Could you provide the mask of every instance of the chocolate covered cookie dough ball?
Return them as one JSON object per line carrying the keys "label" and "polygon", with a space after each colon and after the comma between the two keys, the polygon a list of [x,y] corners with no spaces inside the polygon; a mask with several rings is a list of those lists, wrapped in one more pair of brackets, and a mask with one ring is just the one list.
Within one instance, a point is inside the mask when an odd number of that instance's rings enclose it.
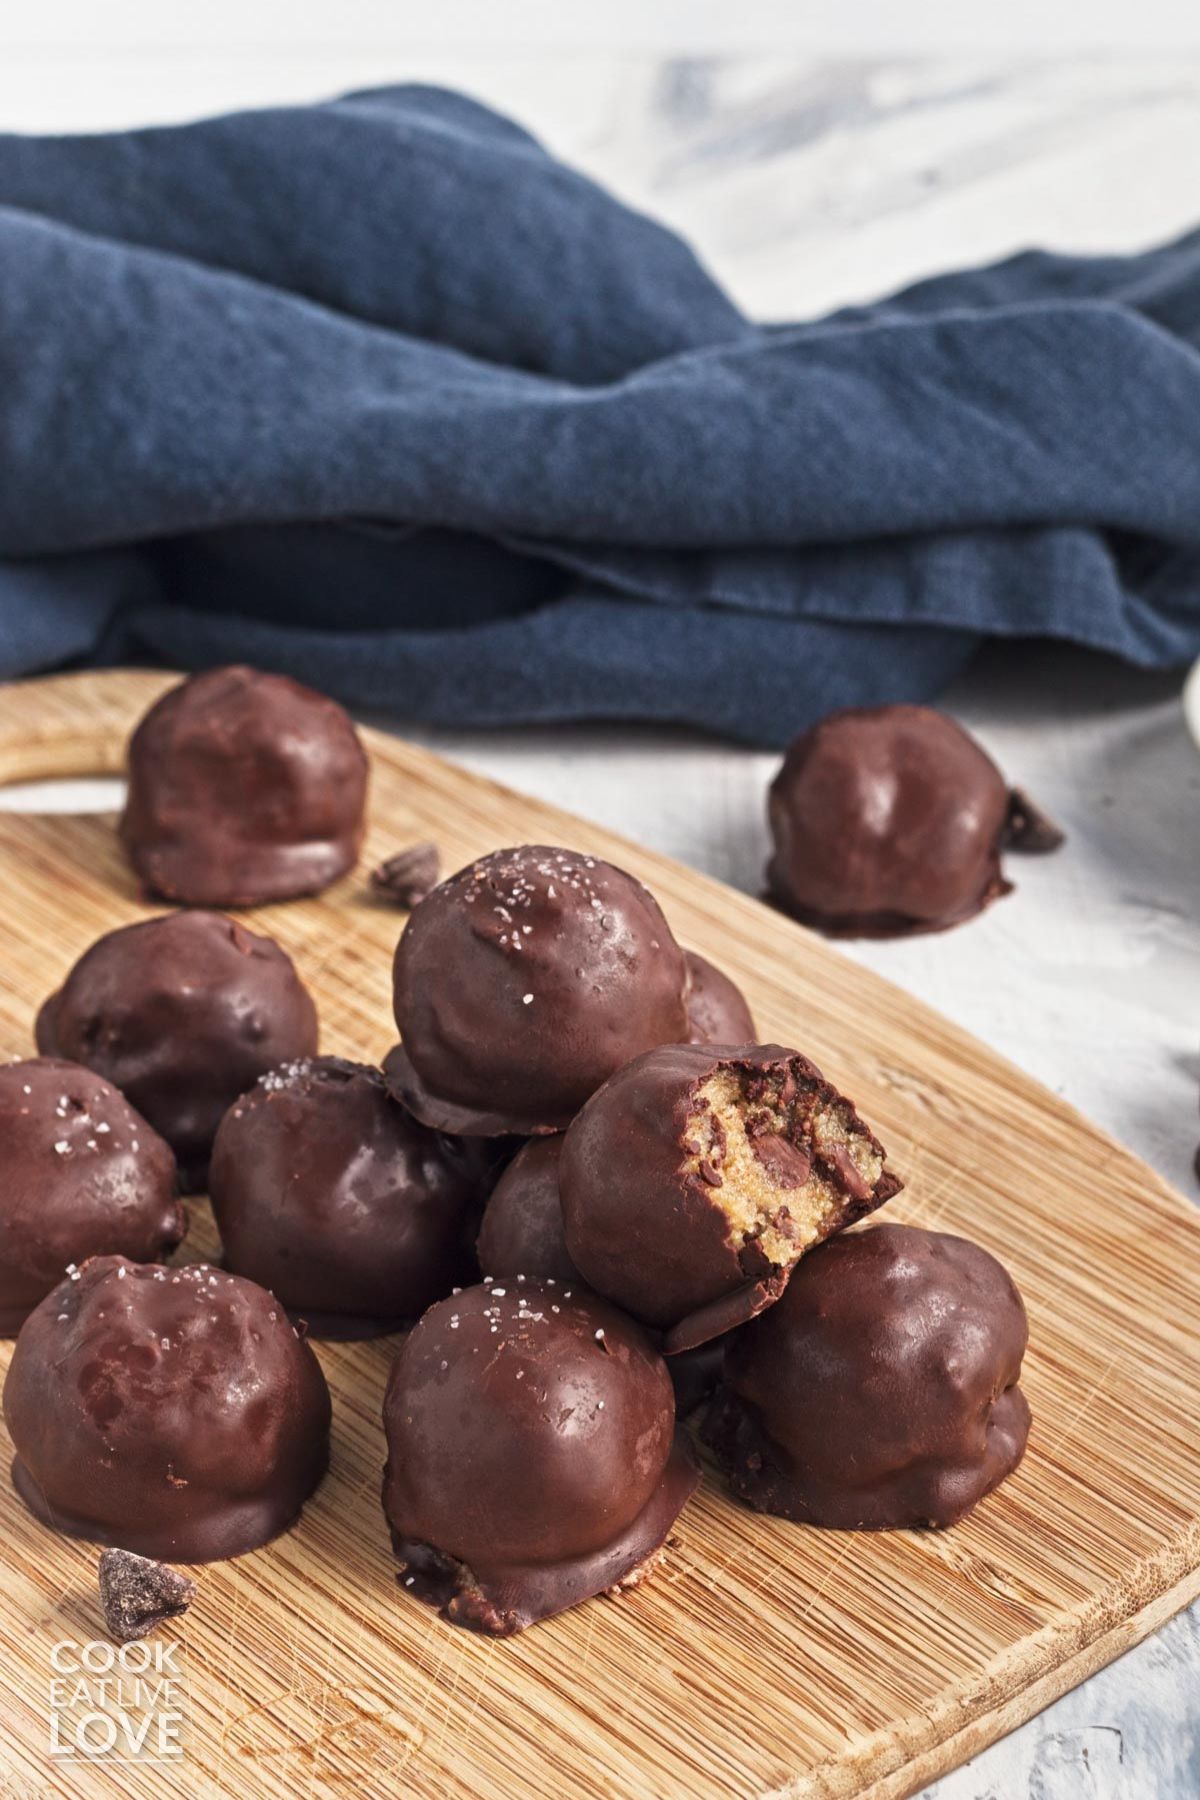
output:
{"label": "chocolate covered cookie dough ball", "polygon": [[1023,798],[1012,794],[999,770],[976,741],[950,717],[923,706],[896,705],[835,712],[793,742],[769,791],[768,814],[775,849],[766,873],[770,894],[782,908],[828,934],[888,936],[941,929],[969,919],[1010,888],[999,868],[1001,846],[1044,848],[1030,822],[1046,825]]}
{"label": "chocolate covered cookie dough ball", "polygon": [[176,1154],[185,1188],[203,1187],[212,1140],[226,1108],[276,1064],[313,1055],[317,1048],[317,1012],[289,957],[273,939],[253,934],[220,914],[186,910],[122,928],[100,938],[77,962],[62,986],[43,1006],[35,1026],[39,1051],[88,1066],[116,1086],[169,1143]]}
{"label": "chocolate covered cookie dough ball", "polygon": [[13,1484],[33,1514],[56,1529],[155,1558],[201,1562],[235,1556],[266,1542],[292,1523],[326,1471],[331,1400],[319,1363],[272,1296],[252,1283],[202,1264],[167,1270],[101,1256],[64,1281],[33,1311],[19,1335],[4,1388],[4,1414],[15,1449]]}
{"label": "chocolate covered cookie dough ball", "polygon": [[582,1281],[566,1249],[559,1186],[559,1162],[563,1141],[562,1135],[529,1140],[508,1166],[487,1202],[477,1242],[477,1255],[482,1274],[500,1277],[522,1275],[536,1279],[552,1278],[561,1282]]}
{"label": "chocolate covered cookie dough ball", "polygon": [[851,1106],[804,1056],[776,1045],[734,1050],[684,1044],[656,1049],[626,1065],[585,1106],[566,1134],[559,1170],[567,1249],[588,1283],[643,1322],[664,1330],[667,1354],[701,1345],[771,1304],[804,1252],[888,1200],[902,1185],[885,1166],[885,1151]]}
{"label": "chocolate covered cookie dough ball", "polygon": [[383,1065],[392,1090],[424,1123],[462,1136],[539,1135],[561,1130],[613,1069],[654,1044],[687,1040],[686,962],[655,900],[637,880],[597,858],[550,847],[526,846],[492,853],[443,883],[415,908],[399,941],[394,966],[394,1011],[403,1041]]}
{"label": "chocolate covered cookie dough ball", "polygon": [[317,1336],[367,1336],[398,1328],[474,1273],[467,1244],[481,1197],[479,1171],[454,1143],[424,1128],[387,1093],[379,1070],[330,1057],[287,1064],[267,1074],[227,1112],[216,1137],[210,1172],[210,1194],[227,1267],[264,1285]]}
{"label": "chocolate covered cookie dough ball", "polygon": [[[541,1280],[550,1278],[561,1284],[584,1284],[567,1251],[558,1178],[559,1161],[564,1140],[562,1135],[532,1140],[520,1150],[495,1187],[485,1209],[477,1243],[478,1263],[485,1276]],[[721,1361],[721,1346],[718,1342],[671,1356],[667,1365],[675,1391],[677,1416],[683,1419],[715,1388]]]}
{"label": "chocolate covered cookie dough ball", "polygon": [[716,1388],[721,1374],[727,1337],[723,1336],[670,1356],[666,1361],[675,1392],[677,1418],[686,1419],[709,1399]]}
{"label": "chocolate covered cookie dough ball", "polygon": [[407,1591],[439,1608],[452,1623],[503,1636],[648,1573],[699,1475],[676,1426],[672,1387],[664,1363],[641,1330],[607,1303],[571,1285],[500,1280],[467,1290],[432,1307],[404,1342],[391,1371],[383,1412],[388,1448],[383,1502]]}
{"label": "chocolate covered cookie dough ball", "polygon": [[86,1068],[53,1058],[0,1065],[0,1335],[14,1335],[32,1310],[61,1281],[67,1268],[100,1254],[121,1254],[138,1263],[166,1259],[186,1234],[186,1216],[176,1197],[176,1163],[168,1146],[117,1090]]}
{"label": "chocolate covered cookie dough ball", "polygon": [[1018,1466],[1029,1430],[1029,1408],[1018,1385],[1028,1326],[1020,1295],[1003,1267],[985,1250],[957,1236],[888,1224],[834,1239],[801,1262],[780,1302],[738,1334],[727,1349],[723,1379],[704,1429],[737,1494],[757,1509],[818,1526],[867,1529],[952,1525]]}
{"label": "chocolate covered cookie dough ball", "polygon": [[690,1042],[700,1044],[742,1045],[754,1043],[757,1035],[753,1018],[744,995],[728,975],[697,953],[685,952],[690,981],[687,1004]]}
{"label": "chocolate covered cookie dough ball", "polygon": [[368,767],[366,756],[350,718],[337,703],[285,677],[234,665],[193,676],[160,698],[141,721],[130,743],[128,797],[119,832],[135,872],[152,893],[184,904],[217,908],[250,906],[318,893],[355,865],[363,836]]}

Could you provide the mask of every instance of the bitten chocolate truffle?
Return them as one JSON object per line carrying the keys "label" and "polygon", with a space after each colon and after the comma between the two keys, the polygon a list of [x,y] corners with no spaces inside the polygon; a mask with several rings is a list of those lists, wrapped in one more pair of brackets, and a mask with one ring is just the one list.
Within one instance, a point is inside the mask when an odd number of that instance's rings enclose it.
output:
{"label": "bitten chocolate truffle", "polygon": [[142,719],[130,742],[128,796],[119,835],[135,871],[150,893],[188,905],[220,908],[253,906],[320,892],[355,865],[363,838],[368,774],[367,757],[349,716],[336,702],[283,676],[232,665],[194,676],[164,694]]}
{"label": "bitten chocolate truffle", "polygon": [[61,1281],[67,1268],[98,1254],[121,1254],[138,1263],[164,1260],[186,1234],[186,1216],[176,1197],[176,1163],[168,1146],[117,1090],[89,1070],[61,1060],[39,1058],[0,1066],[0,1280],[0,1335],[14,1335],[35,1306]]}
{"label": "bitten chocolate truffle", "polygon": [[968,919],[1011,888],[1000,871],[1002,846],[1037,848],[1029,803],[1011,792],[999,770],[976,741],[952,719],[925,706],[895,705],[835,712],[793,742],[769,791],[768,814],[775,851],[766,870],[769,893],[785,911],[831,935],[888,936],[943,929]]}
{"label": "bitten chocolate truffle", "polygon": [[753,1018],[744,995],[727,974],[697,953],[685,952],[690,981],[687,1003],[690,1042],[700,1044],[740,1045],[755,1043],[757,1034]]}
{"label": "bitten chocolate truffle", "polygon": [[633,1584],[648,1574],[698,1476],[690,1451],[676,1428],[673,1392],[665,1364],[642,1331],[610,1305],[572,1285],[511,1281],[476,1286],[431,1307],[402,1345],[391,1371],[383,1410],[388,1451],[383,1502],[406,1589],[460,1626],[505,1636],[602,1592]]}
{"label": "bitten chocolate truffle", "polygon": [[561,1130],[613,1070],[653,1044],[687,1040],[686,963],[653,896],[631,876],[599,859],[551,847],[526,846],[492,853],[443,883],[415,908],[399,940],[394,967],[394,1014],[404,1042],[384,1062],[390,1087],[430,1127],[461,1135],[541,1135]]}
{"label": "bitten chocolate truffle", "polygon": [[255,1284],[203,1264],[168,1270],[101,1256],[61,1283],[32,1313],[18,1337],[4,1388],[4,1414],[15,1450],[13,1484],[33,1514],[58,1530],[155,1558],[202,1562],[238,1555],[268,1541],[292,1523],[326,1471],[331,1403],[321,1367],[273,1297]]}
{"label": "bitten chocolate truffle", "polygon": [[773,1303],[802,1254],[889,1199],[902,1185],[885,1166],[885,1151],[851,1106],[803,1055],[774,1045],[737,1050],[687,1045],[659,1047],[625,1066],[589,1101],[567,1132],[559,1165],[567,1250],[589,1284],[637,1318],[664,1331],[667,1354],[701,1345]]}
{"label": "bitten chocolate truffle", "polygon": [[454,1143],[420,1125],[387,1092],[379,1070],[337,1059],[323,1058],[286,1064],[266,1075],[226,1113],[214,1143],[209,1190],[228,1268],[265,1286],[316,1335],[350,1337],[394,1330],[463,1281],[474,1278],[467,1244],[481,1198],[479,1172]]}
{"label": "bitten chocolate truffle", "polygon": [[175,1150],[185,1188],[203,1187],[213,1137],[227,1107],[265,1072],[283,1062],[316,1054],[317,1012],[289,957],[273,939],[253,934],[218,913],[182,911],[109,932],[86,951],[38,1015],[36,1034],[39,1051],[84,1064],[118,1087]]}
{"label": "bitten chocolate truffle", "polygon": [[985,1250],[957,1236],[888,1224],[832,1240],[801,1262],[779,1304],[739,1332],[726,1351],[723,1379],[704,1429],[736,1493],[756,1509],[819,1526],[857,1530],[950,1525],[962,1518],[1018,1465],[1025,1448],[1031,1415],[1018,1383],[1028,1326],[1020,1295],[1004,1268]]}
{"label": "bitten chocolate truffle", "polygon": [[497,1183],[487,1203],[477,1241],[477,1255],[481,1273],[498,1277],[523,1275],[537,1279],[551,1278],[566,1283],[582,1281],[566,1249],[559,1186],[559,1161],[563,1140],[562,1134],[530,1140],[517,1154]]}

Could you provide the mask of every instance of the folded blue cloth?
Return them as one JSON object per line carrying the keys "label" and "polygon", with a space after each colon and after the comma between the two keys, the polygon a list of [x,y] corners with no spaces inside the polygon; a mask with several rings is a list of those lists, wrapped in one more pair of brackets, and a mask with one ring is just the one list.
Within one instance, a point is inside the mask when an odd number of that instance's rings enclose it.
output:
{"label": "folded blue cloth", "polygon": [[1086,259],[1037,254],[923,283],[887,302],[800,326],[757,326],[741,315],[679,240],[556,161],[518,127],[459,95],[401,86],[334,101],[105,137],[0,137],[0,674],[145,657],[193,667],[236,659],[291,672],[360,707],[455,724],[605,717],[685,721],[751,741],[777,744],[833,705],[931,697],[986,636],[1055,637],[1100,647],[1150,667],[1200,654],[1200,234],[1141,257]]}

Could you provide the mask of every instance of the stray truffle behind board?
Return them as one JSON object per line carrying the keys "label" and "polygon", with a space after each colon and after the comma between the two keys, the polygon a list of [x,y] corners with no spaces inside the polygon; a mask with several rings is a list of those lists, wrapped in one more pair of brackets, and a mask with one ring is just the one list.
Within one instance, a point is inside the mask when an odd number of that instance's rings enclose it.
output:
{"label": "stray truffle behind board", "polygon": [[1047,824],[1024,797],[1011,792],[999,769],[972,736],[948,716],[923,706],[893,705],[834,712],[792,742],[769,791],[768,814],[774,848],[766,875],[771,898],[798,919],[831,935],[890,936],[942,929],[967,920],[1011,889],[999,866],[1002,847],[1048,848]]}

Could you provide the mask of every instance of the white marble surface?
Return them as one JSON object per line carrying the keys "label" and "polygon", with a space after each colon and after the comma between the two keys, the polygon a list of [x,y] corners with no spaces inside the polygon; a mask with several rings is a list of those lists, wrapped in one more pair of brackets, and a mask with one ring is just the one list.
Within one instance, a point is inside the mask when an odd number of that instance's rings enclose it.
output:
{"label": "white marble surface", "polygon": [[[619,54],[613,21],[599,51],[560,23],[553,55],[536,35],[439,40],[426,25],[418,52],[404,55],[368,5],[347,9],[364,29],[323,36],[300,19],[286,46],[238,32],[232,10],[213,9],[235,37],[172,16],[156,36],[139,37],[137,4],[113,7],[111,35],[94,8],[76,8],[77,32],[53,43],[31,9],[18,32],[0,28],[0,127],[89,129],[408,77],[454,82],[520,115],[556,147],[687,232],[745,306],[764,316],[799,316],[947,266],[1041,241],[1078,249],[1135,247],[1200,219],[1200,56],[1040,59],[974,51],[943,59]],[[978,921],[950,935],[848,950],[952,1015],[1071,1100],[1188,1192],[1200,1118],[1200,757],[1183,729],[1178,677],[1145,677],[1070,651],[990,653],[946,698],[1012,775],[1067,827],[1070,843],[1056,858],[1015,862],[1018,891]],[[482,734],[421,733],[425,741],[501,779],[556,800],[754,892],[763,860],[762,792],[774,759],[666,731],[581,728]],[[1200,1615],[1192,1612],[931,1791],[941,1800],[1184,1800],[1200,1791]],[[795,41],[795,8],[742,9],[746,40]],[[700,7],[695,42],[729,41],[729,12]],[[915,42],[932,14],[915,8]],[[628,42],[649,41],[631,17]],[[1102,37],[1115,15],[1097,8]]]}

